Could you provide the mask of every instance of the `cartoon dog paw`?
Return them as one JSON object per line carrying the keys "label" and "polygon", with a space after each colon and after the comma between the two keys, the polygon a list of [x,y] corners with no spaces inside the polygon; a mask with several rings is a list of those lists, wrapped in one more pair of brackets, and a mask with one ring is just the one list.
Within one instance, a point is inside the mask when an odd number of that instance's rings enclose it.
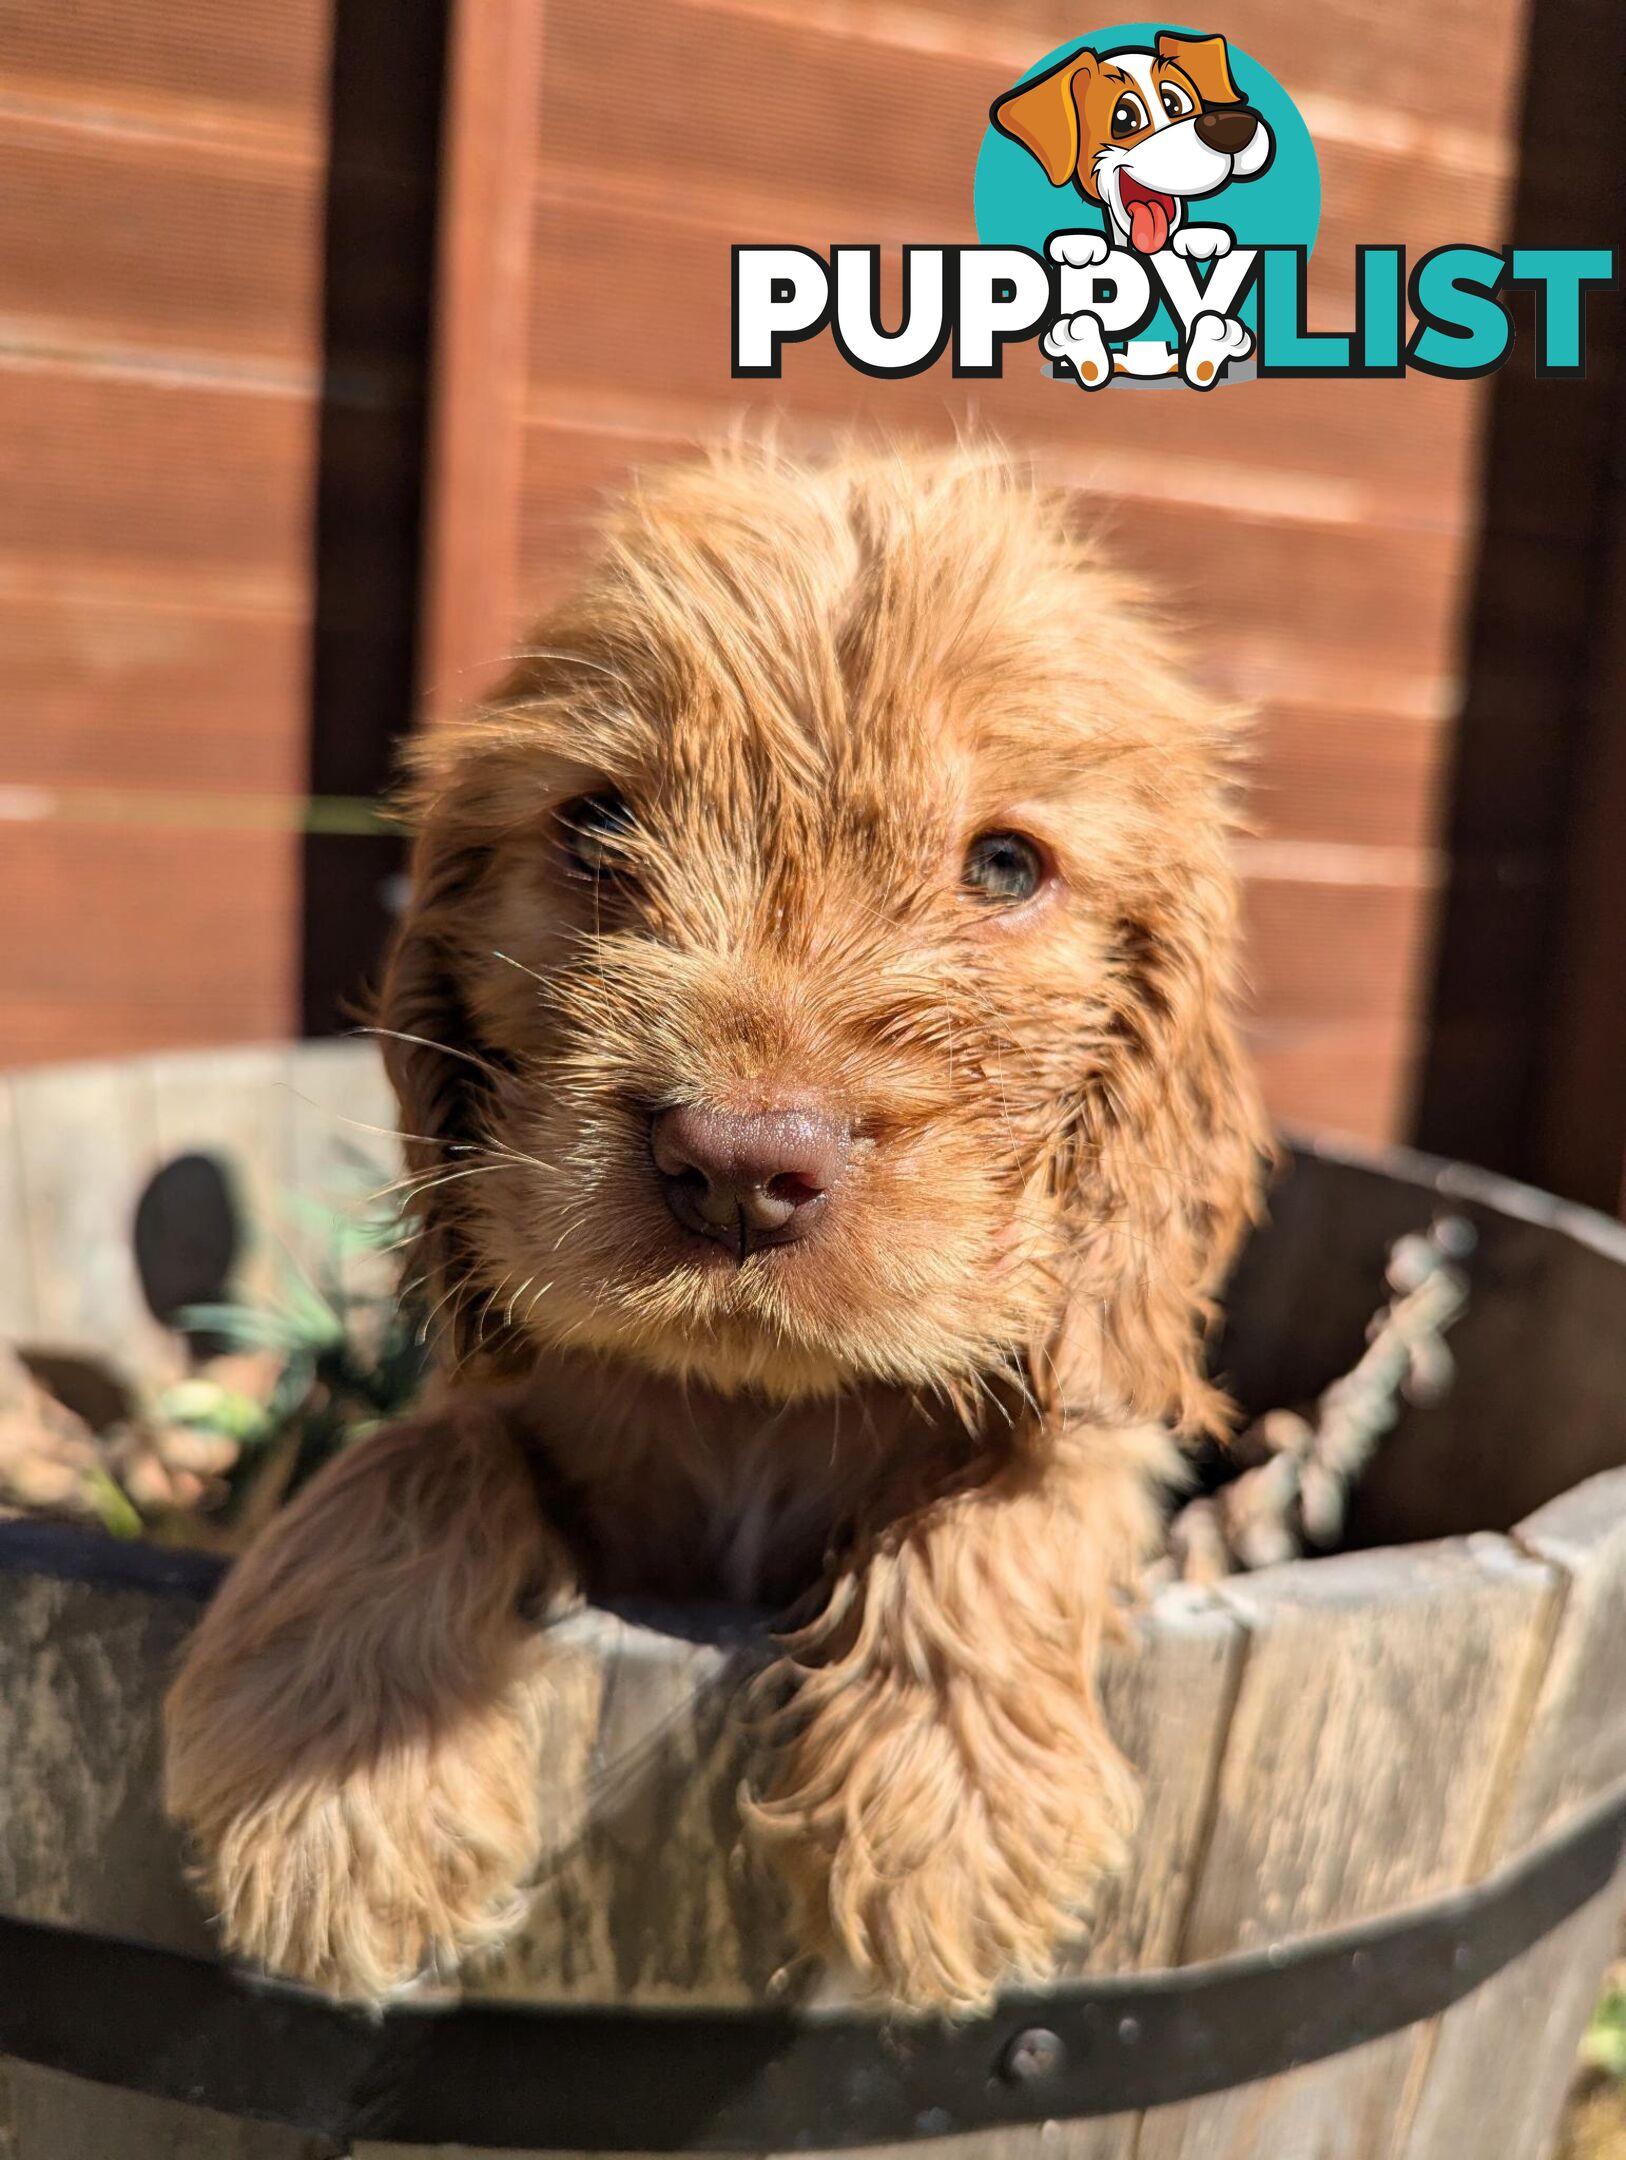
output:
{"label": "cartoon dog paw", "polygon": [[1174,253],[1188,260],[1218,260],[1231,253],[1235,237],[1225,228],[1193,225],[1181,228],[1172,235],[1169,244]]}
{"label": "cartoon dog paw", "polygon": [[1082,269],[1094,267],[1105,261],[1110,251],[1110,244],[1105,234],[1091,231],[1074,231],[1053,233],[1047,244],[1047,252],[1052,260],[1070,267]]}
{"label": "cartoon dog paw", "polygon": [[1181,371],[1188,386],[1199,389],[1210,389],[1220,378],[1227,363],[1245,359],[1253,349],[1253,336],[1241,322],[1210,311],[1198,315],[1182,357]]}
{"label": "cartoon dog paw", "polygon": [[1100,389],[1112,379],[1113,365],[1099,319],[1089,313],[1081,313],[1068,320],[1060,320],[1043,335],[1042,348],[1052,359],[1070,362],[1081,385],[1088,390]]}

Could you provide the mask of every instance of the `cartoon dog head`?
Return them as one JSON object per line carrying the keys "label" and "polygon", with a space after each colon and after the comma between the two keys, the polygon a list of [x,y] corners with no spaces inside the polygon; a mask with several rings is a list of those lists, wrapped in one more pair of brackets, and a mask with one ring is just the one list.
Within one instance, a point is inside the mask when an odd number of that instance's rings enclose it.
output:
{"label": "cartoon dog head", "polygon": [[1157,34],[1154,50],[1128,49],[1101,55],[1084,48],[996,101],[990,114],[993,124],[1036,158],[1055,187],[1071,180],[1084,197],[1105,206],[1116,241],[1147,255],[1158,253],[1183,220],[1183,201],[1213,194],[1233,180],[1254,178],[1266,168],[1274,151],[1271,135],[1261,116],[1246,104],[1233,78],[1224,36],[1167,31]]}

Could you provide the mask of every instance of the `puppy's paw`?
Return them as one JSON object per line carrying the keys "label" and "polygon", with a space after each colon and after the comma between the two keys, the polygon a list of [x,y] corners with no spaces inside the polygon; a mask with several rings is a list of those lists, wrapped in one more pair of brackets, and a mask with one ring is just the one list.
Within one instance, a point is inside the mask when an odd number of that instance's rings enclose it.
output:
{"label": "puppy's paw", "polygon": [[1181,371],[1188,386],[1199,389],[1210,389],[1221,377],[1228,362],[1244,360],[1253,350],[1253,336],[1240,321],[1209,311],[1198,316],[1182,356]]}
{"label": "puppy's paw", "polygon": [[1002,1985],[1040,1981],[1050,1969],[1056,1945],[1090,1904],[1099,1879],[1122,1864],[1138,1808],[1134,1779],[1092,1710],[1077,1700],[1059,1701],[1058,1746],[1044,1754],[1026,1741],[1032,1703],[1013,1714],[989,1699],[955,1720],[923,1688],[883,1677],[833,1694],[782,1759],[766,1800],[750,1810],[759,1832],[773,1840],[808,1942],[839,1955],[865,1985],[904,2009],[965,2014],[984,2010]]}
{"label": "puppy's paw", "polygon": [[1172,235],[1169,244],[1174,253],[1188,260],[1218,260],[1228,255],[1234,246],[1234,236],[1225,228],[1192,225],[1181,228]]}
{"label": "puppy's paw", "polygon": [[[423,1977],[448,1974],[467,1956],[501,1941],[525,1915],[525,1883],[540,1847],[537,1736],[526,1719],[496,1709],[440,1738],[406,1736],[375,1759],[341,1774],[296,1766],[235,1812],[191,1823],[201,1889],[214,1906],[223,1942],[236,1955],[345,1999],[381,2003]],[[186,1794],[174,1796],[175,1811],[186,1819]]]}
{"label": "puppy's paw", "polygon": [[1068,320],[1060,320],[1042,336],[1042,349],[1054,360],[1070,362],[1081,385],[1088,390],[1100,390],[1112,379],[1113,365],[1098,318],[1087,313],[1081,313]]}
{"label": "puppy's paw", "polygon": [[1092,268],[1105,261],[1110,251],[1110,244],[1105,234],[1089,231],[1057,232],[1049,237],[1046,250],[1051,260],[1072,268]]}

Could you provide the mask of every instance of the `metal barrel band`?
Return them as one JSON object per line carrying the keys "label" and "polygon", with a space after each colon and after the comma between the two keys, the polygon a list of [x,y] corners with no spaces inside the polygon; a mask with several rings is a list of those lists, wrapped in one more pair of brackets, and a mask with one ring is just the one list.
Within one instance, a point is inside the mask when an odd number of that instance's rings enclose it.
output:
{"label": "metal barrel band", "polygon": [[0,2053],[142,2092],[344,2139],[547,2150],[730,2153],[849,2147],[1146,2109],[1284,2073],[1445,2012],[1612,1884],[1626,1846],[1626,1785],[1482,1884],[1361,1925],[1191,1967],[1083,1981],[1004,2001],[992,2015],[955,2024],[886,2022],[861,2013],[407,2004],[378,2019],[190,1955],[0,1916]]}

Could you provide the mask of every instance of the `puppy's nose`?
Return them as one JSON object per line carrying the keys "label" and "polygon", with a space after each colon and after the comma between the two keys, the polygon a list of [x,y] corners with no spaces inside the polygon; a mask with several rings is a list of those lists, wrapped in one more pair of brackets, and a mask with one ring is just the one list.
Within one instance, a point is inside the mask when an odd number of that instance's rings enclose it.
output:
{"label": "puppy's nose", "polygon": [[1253,138],[1259,123],[1258,115],[1246,106],[1203,111],[1195,120],[1195,130],[1200,140],[1208,147],[1224,155],[1236,156],[1245,148]]}
{"label": "puppy's nose", "polygon": [[658,1113],[651,1125],[652,1152],[670,1211],[686,1228],[735,1248],[741,1261],[756,1247],[792,1243],[806,1234],[825,1209],[846,1168],[850,1138],[845,1128],[826,1114],[807,1108],[744,1113],[686,1104]]}

